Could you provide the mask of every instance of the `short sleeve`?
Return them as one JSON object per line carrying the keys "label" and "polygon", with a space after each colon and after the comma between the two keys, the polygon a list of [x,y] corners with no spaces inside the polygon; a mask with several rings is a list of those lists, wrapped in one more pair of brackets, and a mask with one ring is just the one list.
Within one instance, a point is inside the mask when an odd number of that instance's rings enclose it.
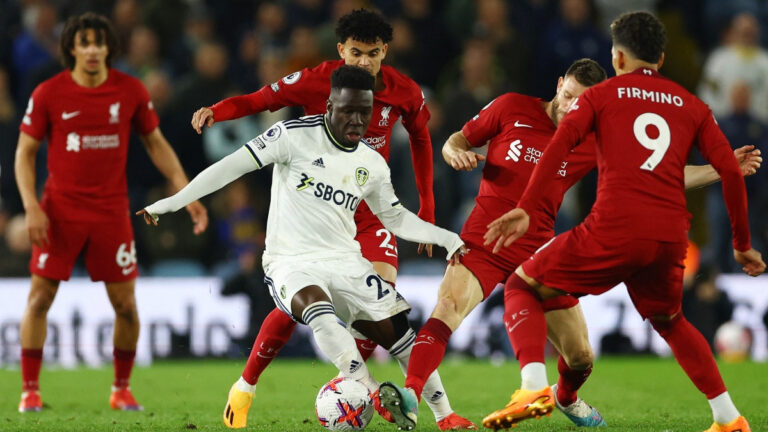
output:
{"label": "short sleeve", "polygon": [[132,125],[135,131],[140,135],[147,135],[159,126],[159,119],[154,109],[153,104],[145,87],[140,81],[136,80],[134,93],[138,99],[136,109],[132,118]]}
{"label": "short sleeve", "polygon": [[290,162],[291,145],[287,130],[281,122],[275,124],[263,133],[254,138],[246,143],[245,147],[248,151],[259,169],[265,166],[273,163],[278,164],[284,164]]}
{"label": "short sleeve", "polygon": [[38,86],[33,92],[29,99],[20,127],[20,131],[25,133],[40,141],[44,139],[49,129],[49,119],[47,103],[48,99],[44,84]]}
{"label": "short sleeve", "polygon": [[500,117],[498,114],[499,107],[502,103],[495,103],[501,98],[496,98],[490,102],[476,115],[462,126],[462,132],[469,142],[472,147],[481,147],[500,132]]}
{"label": "short sleeve", "polygon": [[379,179],[376,183],[363,198],[366,202],[374,214],[379,214],[391,208],[402,205],[395,194],[393,185],[392,185],[390,172],[388,166],[383,162],[378,169],[379,171],[378,175]]}

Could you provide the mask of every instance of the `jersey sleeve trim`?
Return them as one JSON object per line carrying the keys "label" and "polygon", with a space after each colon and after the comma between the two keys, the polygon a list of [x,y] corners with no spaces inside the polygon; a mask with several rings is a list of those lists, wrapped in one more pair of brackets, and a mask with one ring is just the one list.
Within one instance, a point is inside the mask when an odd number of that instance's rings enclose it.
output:
{"label": "jersey sleeve trim", "polygon": [[259,159],[253,150],[251,149],[249,144],[246,144],[244,147],[247,149],[256,164],[259,169],[263,168],[263,164]]}

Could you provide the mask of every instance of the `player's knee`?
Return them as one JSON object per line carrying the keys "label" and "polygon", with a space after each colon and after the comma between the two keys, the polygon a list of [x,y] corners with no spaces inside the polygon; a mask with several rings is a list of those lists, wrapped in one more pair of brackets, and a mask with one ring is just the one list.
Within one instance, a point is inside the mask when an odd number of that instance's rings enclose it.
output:
{"label": "player's knee", "polygon": [[594,354],[590,347],[583,347],[578,349],[572,350],[572,352],[566,353],[564,355],[566,362],[571,369],[576,370],[585,370],[592,366],[594,359]]}
{"label": "player's knee", "polygon": [[444,321],[448,320],[453,321],[462,319],[460,312],[460,300],[453,296],[449,295],[439,297],[432,316],[440,319]]}
{"label": "player's knee", "polygon": [[27,307],[28,313],[36,317],[45,317],[52,304],[55,297],[53,293],[46,291],[35,291],[30,294]]}
{"label": "player's knee", "polygon": [[124,299],[117,299],[112,302],[113,308],[115,312],[115,315],[121,319],[132,322],[138,322],[138,313],[135,301],[133,298],[128,298]]}
{"label": "player's knee", "polygon": [[654,330],[658,332],[660,336],[665,337],[670,332],[674,325],[678,323],[682,317],[682,313],[678,313],[671,315],[654,315],[648,318]]}

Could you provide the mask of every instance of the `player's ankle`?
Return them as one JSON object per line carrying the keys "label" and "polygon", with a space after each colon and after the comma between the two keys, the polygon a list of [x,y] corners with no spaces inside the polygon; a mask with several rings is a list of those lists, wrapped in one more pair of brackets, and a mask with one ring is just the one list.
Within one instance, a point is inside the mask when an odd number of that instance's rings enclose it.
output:
{"label": "player's ankle", "polygon": [[241,376],[237,381],[234,386],[239,390],[243,392],[247,392],[253,395],[255,393],[256,385],[255,383],[253,384],[248,383],[245,379]]}

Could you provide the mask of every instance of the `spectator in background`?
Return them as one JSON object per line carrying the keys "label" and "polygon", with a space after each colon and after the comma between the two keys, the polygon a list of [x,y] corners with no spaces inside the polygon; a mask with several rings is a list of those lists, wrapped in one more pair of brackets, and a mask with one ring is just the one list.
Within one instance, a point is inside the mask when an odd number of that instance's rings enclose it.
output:
{"label": "spectator in background", "polygon": [[0,64],[0,207],[13,214],[23,211],[21,201],[15,184],[13,163],[16,147],[15,143],[18,135],[17,124],[17,111],[11,93],[9,75],[6,70]]}
{"label": "spectator in background", "polygon": [[26,277],[29,273],[28,266],[31,249],[31,244],[27,232],[24,215],[20,213],[12,216],[4,208],[0,207],[0,255],[2,258],[0,261],[0,275],[7,277]]}
{"label": "spectator in background", "polygon": [[192,174],[200,172],[207,164],[203,152],[202,137],[196,133],[188,126],[190,107],[210,105],[219,100],[232,89],[232,84],[227,75],[228,65],[228,54],[224,46],[215,42],[206,42],[197,49],[194,58],[194,69],[182,77],[176,89],[171,109],[171,126],[167,133],[169,141],[180,144],[175,148],[184,167]]}
{"label": "spectator in background", "polygon": [[38,83],[32,81],[33,72],[55,62],[57,54],[58,40],[58,12],[52,4],[44,1],[40,1],[29,5],[24,8],[22,14],[23,32],[14,39],[12,51],[13,69],[18,82],[16,97],[17,104],[21,105],[31,92],[32,88]]}
{"label": "spectator in background", "polygon": [[293,28],[290,34],[290,38],[288,48],[286,52],[286,67],[288,70],[295,71],[314,66],[324,60],[321,54],[315,38],[313,30],[309,27],[303,26],[298,26]]}
{"label": "spectator in background", "polygon": [[558,77],[556,71],[566,70],[574,61],[580,58],[592,58],[600,64],[605,70],[612,70],[610,57],[611,51],[610,43],[602,31],[595,26],[596,14],[590,0],[559,0],[559,13],[549,24],[544,32],[539,48],[534,54],[534,64],[533,95],[547,98],[551,97],[551,82],[556,81]]}
{"label": "spectator in background", "polygon": [[[764,153],[768,150],[768,125],[749,112],[753,93],[745,82],[735,82],[730,88],[730,99],[731,113],[718,117],[718,124],[729,142],[734,146],[750,145]],[[716,268],[723,272],[739,272],[742,268],[734,260],[729,236],[730,223],[723,199],[722,188],[717,185],[713,185],[708,188],[707,203],[707,210],[709,233],[708,255]],[[765,236],[767,223],[765,210],[768,203],[766,192],[768,188],[768,172],[762,168],[755,175],[745,178],[749,207],[750,230],[752,234],[752,243],[754,248],[762,252],[766,251],[766,240]],[[768,80],[768,76],[763,78]]]}
{"label": "spectator in background", "polygon": [[[440,14],[441,10],[433,5],[430,0],[400,0],[401,13],[398,19],[400,25],[393,32],[395,38],[399,37],[401,30],[411,35],[413,54],[408,59],[408,65],[403,65],[409,72],[409,76],[422,86],[434,88],[441,71],[451,60],[459,47],[454,41],[453,37],[447,30]],[[404,29],[402,24],[407,25],[408,29]]]}
{"label": "spectator in background", "polygon": [[170,48],[168,56],[172,65],[174,76],[182,76],[194,67],[194,62],[195,54],[204,44],[214,42],[216,38],[216,26],[209,10],[202,6],[196,6],[191,9],[184,22],[183,31]]}
{"label": "spectator in background", "polygon": [[329,59],[335,58],[339,55],[336,49],[337,38],[335,32],[336,23],[344,16],[350,13],[354,10],[364,8],[367,4],[362,0],[333,0],[330,9],[330,18],[322,25],[315,29],[316,37],[322,53],[323,57]]}
{"label": "spectator in background", "polygon": [[[492,45],[496,57],[505,74],[506,80],[506,91],[512,91],[516,92],[527,91],[529,64],[529,52],[525,43],[514,27],[510,24],[507,0],[480,0],[476,2],[477,8],[477,17],[474,25],[476,34],[485,35],[485,39]],[[546,84],[551,87],[551,81]]]}
{"label": "spectator in background", "polygon": [[[244,144],[258,135],[264,130],[256,119],[257,116],[246,116],[227,122],[222,122],[214,124],[206,134],[202,135],[203,139],[203,147],[207,161],[207,163],[211,164],[232,153]],[[225,97],[231,97],[236,96],[241,92],[233,91],[225,95]],[[156,201],[161,198],[154,198],[151,202]],[[170,196],[167,192],[164,196]]]}
{"label": "spectator in background", "polygon": [[140,26],[132,30],[130,36],[126,54],[115,63],[115,68],[123,72],[143,80],[146,74],[153,70],[160,69],[166,72],[170,72],[170,68],[160,55],[160,48],[158,39],[156,33],[148,27],[144,26]]}
{"label": "spectator in background", "polygon": [[280,3],[273,1],[267,1],[260,4],[256,12],[255,21],[253,24],[254,31],[258,32],[261,39],[265,47],[276,49],[284,49],[288,46],[289,30],[286,18],[286,12],[284,8]]}
{"label": "spectator in background", "polygon": [[137,0],[116,0],[112,10],[112,18],[120,48],[128,47],[132,31],[141,24],[141,6]]}
{"label": "spectator in background", "polygon": [[251,30],[243,32],[237,44],[238,48],[235,56],[231,64],[232,76],[240,88],[258,88],[260,85],[259,65],[261,57],[263,53],[262,44],[257,32]]}
{"label": "spectator in background", "polygon": [[719,273],[713,266],[702,265],[695,277],[692,286],[683,292],[682,305],[683,314],[695,328],[699,330],[705,338],[714,353],[714,337],[717,330],[724,323],[730,321],[733,314],[734,305],[726,293],[719,288],[716,280]]}
{"label": "spectator in background", "polygon": [[764,123],[768,121],[768,52],[759,46],[760,28],[757,20],[753,14],[744,12],[739,14],[734,17],[726,34],[722,45],[713,51],[707,60],[705,65],[702,79],[699,86],[698,93],[702,100],[709,105],[718,120],[732,113],[734,108],[732,104],[732,90],[736,83],[742,82],[749,86],[753,97],[750,98],[749,113]]}

